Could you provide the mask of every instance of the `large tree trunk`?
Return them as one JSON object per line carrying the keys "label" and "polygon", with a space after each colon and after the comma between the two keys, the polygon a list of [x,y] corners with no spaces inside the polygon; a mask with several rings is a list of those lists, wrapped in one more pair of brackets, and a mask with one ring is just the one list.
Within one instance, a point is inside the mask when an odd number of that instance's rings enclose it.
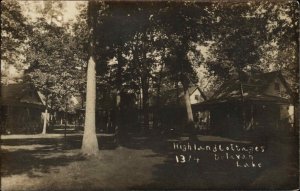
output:
{"label": "large tree trunk", "polygon": [[99,149],[98,146],[98,142],[96,134],[95,117],[96,96],[96,79],[95,62],[92,56],[91,56],[88,62],[87,79],[87,84],[86,101],[86,105],[85,122],[83,139],[82,144],[82,151],[84,154],[91,155],[97,154]]}
{"label": "large tree trunk", "polygon": [[197,137],[197,132],[195,131],[193,115],[190,99],[190,95],[188,90],[188,86],[186,84],[182,83],[183,87],[184,94],[184,98],[187,114],[187,122],[184,131],[186,131],[190,133],[190,137],[189,135],[190,140],[194,141],[198,140]]}
{"label": "large tree trunk", "polygon": [[85,122],[83,139],[82,144],[82,153],[88,155],[96,155],[99,150],[98,146],[98,142],[96,134],[96,123],[95,125],[96,105],[96,66],[94,58],[94,48],[95,42],[94,31],[97,21],[96,15],[97,17],[96,1],[88,1],[88,17],[90,32],[89,30],[90,39],[90,43],[89,58],[87,72],[87,78],[86,101],[86,105]]}
{"label": "large tree trunk", "polygon": [[189,93],[188,88],[183,85],[184,94],[184,98],[187,114],[187,120],[188,124],[192,123],[194,122],[192,109],[190,100],[190,96]]}

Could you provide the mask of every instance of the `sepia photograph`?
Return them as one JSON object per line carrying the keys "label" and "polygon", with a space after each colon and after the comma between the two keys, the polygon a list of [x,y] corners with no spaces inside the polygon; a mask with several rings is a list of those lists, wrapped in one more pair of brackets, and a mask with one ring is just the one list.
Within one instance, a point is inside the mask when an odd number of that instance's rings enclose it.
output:
{"label": "sepia photograph", "polygon": [[163,190],[299,190],[299,184],[299,2],[292,0],[147,0],[92,0],[80,1],[38,0],[2,0],[1,5],[1,57],[0,126],[1,138],[0,189],[4,191],[34,191]]}

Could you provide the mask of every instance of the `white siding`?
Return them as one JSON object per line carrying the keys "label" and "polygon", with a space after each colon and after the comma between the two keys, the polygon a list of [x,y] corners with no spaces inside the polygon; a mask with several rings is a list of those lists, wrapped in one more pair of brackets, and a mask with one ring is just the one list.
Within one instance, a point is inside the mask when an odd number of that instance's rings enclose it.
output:
{"label": "white siding", "polygon": [[[199,103],[203,101],[204,101],[204,100],[201,95],[200,91],[197,89],[190,95],[190,100],[191,104],[194,104]],[[198,97],[198,100],[195,98]]]}
{"label": "white siding", "polygon": [[[287,93],[287,91],[281,80],[278,78],[276,78],[274,82],[270,83],[269,87],[266,89],[265,93],[268,95],[276,96],[280,97],[287,98],[289,97]],[[276,85],[274,84],[278,83],[279,87],[279,90],[277,91],[275,87]]]}

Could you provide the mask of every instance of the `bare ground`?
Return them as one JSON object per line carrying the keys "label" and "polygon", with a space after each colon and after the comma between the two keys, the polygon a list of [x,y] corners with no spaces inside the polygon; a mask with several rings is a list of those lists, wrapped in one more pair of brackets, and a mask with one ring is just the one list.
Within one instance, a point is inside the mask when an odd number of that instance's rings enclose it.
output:
{"label": "bare ground", "polygon": [[[80,154],[81,134],[68,135],[66,140],[60,134],[50,134],[46,135],[16,135],[2,136],[1,157],[1,190],[102,190],[113,189],[117,190],[134,189],[237,189],[247,188],[264,189],[290,189],[298,187],[298,160],[292,157],[295,153],[294,143],[269,143],[266,153],[258,158],[266,164],[263,169],[251,168],[238,168],[230,161],[213,161],[211,156],[204,152],[198,155],[200,162],[182,163],[176,163],[175,156],[183,153],[176,153],[173,148],[173,142],[187,143],[188,137],[159,138],[155,137],[133,136],[126,142],[118,145],[114,144],[110,136],[98,135],[100,150],[98,156],[88,158]],[[244,145],[250,143],[243,141],[238,141],[226,138],[210,136],[198,136],[198,144],[206,145],[235,143]]]}

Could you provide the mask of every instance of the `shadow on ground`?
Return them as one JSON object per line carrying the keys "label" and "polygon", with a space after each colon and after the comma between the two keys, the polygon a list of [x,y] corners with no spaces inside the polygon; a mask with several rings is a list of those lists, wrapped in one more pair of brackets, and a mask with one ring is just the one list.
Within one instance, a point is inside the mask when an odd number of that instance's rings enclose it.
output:
{"label": "shadow on ground", "polygon": [[[235,140],[222,142],[223,138],[217,141],[205,141],[193,140],[192,142],[187,139],[180,140],[180,137],[164,138],[141,136],[131,136],[130,140],[126,141],[122,145],[127,148],[141,150],[146,149],[150,149],[157,154],[149,156],[145,156],[145,160],[152,160],[152,157],[163,156],[166,158],[163,163],[153,166],[152,182],[146,185],[135,187],[131,187],[131,189],[246,189],[294,189],[298,187],[298,181],[299,177],[298,170],[298,154],[298,145],[297,138],[292,137],[284,141],[274,138],[264,142],[261,141],[253,143],[238,142]],[[249,166],[245,167],[237,167],[236,159],[227,159],[224,151],[222,156],[226,159],[215,160],[214,152],[200,151],[190,151],[174,150],[174,143],[179,143],[183,145],[194,144],[208,146],[212,149],[215,145],[230,146],[231,144],[235,145],[249,147],[264,146],[264,152],[258,152],[253,154],[254,160],[250,159],[240,160],[239,165],[243,165],[247,162]],[[232,151],[228,151],[229,157],[232,155],[241,154],[240,152]],[[250,161],[254,161],[256,167],[253,167]],[[258,162],[262,164],[261,168],[257,167]],[[183,155],[185,161],[180,157]]]}
{"label": "shadow on ground", "polygon": [[[13,139],[5,139],[1,140],[1,175],[3,177],[25,173],[30,177],[38,177],[42,173],[48,173],[51,168],[60,167],[68,165],[73,162],[78,161],[82,161],[86,159],[80,152],[81,145],[82,141],[82,135],[73,135],[71,136],[67,136],[66,139],[64,137],[46,138],[35,138]],[[104,137],[98,138],[99,142],[99,148],[103,150],[108,149],[113,149],[117,146],[111,139],[111,137],[108,136]]]}
{"label": "shadow on ground", "polygon": [[[114,183],[116,188],[122,184],[123,188],[128,178],[130,181],[134,174],[149,176],[141,186],[137,179],[134,184],[129,185],[125,185],[129,189],[242,189],[293,189],[298,187],[298,156],[298,139],[293,139],[283,142],[274,139],[264,143],[265,151],[255,155],[255,162],[262,162],[263,168],[251,168],[253,167],[241,168],[236,166],[235,159],[215,160],[214,152],[208,151],[185,151],[178,149],[174,149],[174,142],[182,145],[193,144],[208,146],[212,149],[214,145],[221,145],[225,147],[231,144],[236,144],[240,146],[261,146],[260,143],[255,143],[231,142],[227,139],[211,140],[207,141],[204,136],[198,140],[189,141],[188,137],[172,137],[156,135],[152,136],[147,136],[136,134],[129,134],[126,138],[118,142],[118,146],[114,141],[115,137],[110,136],[102,137],[98,137],[100,148],[103,150],[109,150],[99,166],[98,161],[94,161],[92,168],[95,172],[103,172],[103,165],[112,167],[116,171],[121,168],[126,175],[122,174]],[[17,139],[10,139],[2,140],[3,149],[1,159],[2,166],[1,171],[3,177],[26,173],[30,177],[38,177],[50,171],[52,172],[61,167],[66,166],[73,162],[86,160],[80,153],[82,135],[68,136],[66,140],[62,137],[51,138]],[[127,153],[138,156],[137,161],[128,159]],[[111,159],[116,159],[113,161],[127,160],[128,162],[117,164],[112,164]],[[117,176],[118,172],[111,172],[110,167],[106,172]],[[148,168],[139,167],[148,163],[153,165]],[[103,188],[99,182],[95,182],[98,188]],[[238,153],[229,150],[228,153],[233,155]],[[180,155],[184,155],[184,162]],[[135,163],[139,160],[138,167]],[[110,178],[104,177],[104,181]],[[142,172],[146,169],[149,172]],[[92,182],[89,186],[93,187]],[[113,150],[119,146],[119,149]],[[88,170],[87,174],[91,174]],[[125,180],[121,180],[123,176]]]}

